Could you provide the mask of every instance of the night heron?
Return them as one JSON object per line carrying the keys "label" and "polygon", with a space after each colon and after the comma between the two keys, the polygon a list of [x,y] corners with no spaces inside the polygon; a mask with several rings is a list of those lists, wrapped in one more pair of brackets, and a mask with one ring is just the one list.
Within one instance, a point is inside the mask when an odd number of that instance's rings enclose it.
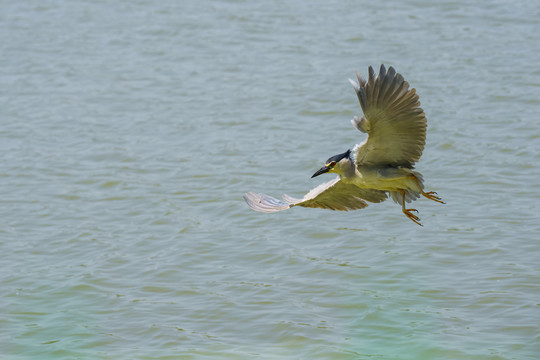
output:
{"label": "night heron", "polygon": [[330,157],[322,168],[316,171],[312,177],[327,173],[337,173],[339,177],[313,188],[301,200],[283,194],[283,201],[267,195],[250,192],[244,194],[244,199],[251,208],[260,212],[276,212],[297,206],[346,211],[366,208],[366,201],[377,203],[384,201],[388,193],[395,202],[402,206],[402,212],[416,224],[421,225],[416,209],[406,208],[405,204],[415,200],[421,195],[431,200],[445,204],[434,192],[424,192],[423,175],[413,169],[415,164],[420,158],[424,149],[427,123],[424,111],[420,107],[419,98],[414,88],[410,89],[404,78],[391,67],[387,71],[382,64],[379,73],[376,77],[373,68],[369,66],[369,77],[366,82],[357,72],[358,83],[349,79],[356,91],[364,116],[360,118],[355,116],[351,122],[359,130],[368,135],[366,141],[343,153]]}

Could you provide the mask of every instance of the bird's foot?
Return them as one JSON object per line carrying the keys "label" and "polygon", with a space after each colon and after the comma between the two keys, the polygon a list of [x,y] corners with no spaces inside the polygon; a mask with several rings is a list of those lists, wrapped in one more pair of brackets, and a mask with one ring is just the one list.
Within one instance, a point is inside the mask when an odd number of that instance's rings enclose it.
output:
{"label": "bird's foot", "polygon": [[414,212],[418,213],[418,210],[414,209],[403,209],[403,213],[411,220],[417,224],[421,226],[423,226],[420,222],[420,218],[411,212]]}
{"label": "bird's foot", "polygon": [[439,197],[438,197],[436,192],[429,191],[431,192],[422,192],[422,195],[427,198],[434,201],[441,203],[441,204],[445,204],[445,202]]}

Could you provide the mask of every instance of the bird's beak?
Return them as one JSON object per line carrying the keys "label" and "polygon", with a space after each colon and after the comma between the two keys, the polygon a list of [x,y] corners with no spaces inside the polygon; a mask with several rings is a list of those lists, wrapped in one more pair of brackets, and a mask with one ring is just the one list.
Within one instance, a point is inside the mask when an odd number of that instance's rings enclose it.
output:
{"label": "bird's beak", "polygon": [[311,178],[313,178],[322,174],[327,173],[330,169],[330,167],[329,166],[325,166],[321,168],[314,173]]}

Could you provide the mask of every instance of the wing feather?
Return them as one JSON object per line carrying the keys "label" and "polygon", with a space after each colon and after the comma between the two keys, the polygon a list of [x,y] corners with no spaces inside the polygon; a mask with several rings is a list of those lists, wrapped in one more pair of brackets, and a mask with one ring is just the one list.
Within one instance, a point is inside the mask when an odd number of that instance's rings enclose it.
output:
{"label": "wing feather", "polygon": [[369,66],[369,76],[367,81],[363,80],[358,73],[358,85],[355,89],[364,115],[361,119],[355,118],[352,123],[360,130],[368,134],[368,138],[363,144],[357,145],[355,159],[357,166],[370,165],[404,166],[411,168],[420,158],[424,149],[427,123],[424,111],[420,107],[419,98],[414,88],[409,89],[409,83],[391,67],[387,70],[382,64],[379,73],[376,77],[373,68]]}
{"label": "wing feather", "polygon": [[243,195],[247,204],[254,210],[261,212],[276,212],[288,209],[294,206],[298,206],[316,208],[345,211],[365,208],[368,205],[365,200],[376,203],[384,201],[387,197],[386,192],[372,189],[363,189],[351,184],[346,184],[341,181],[339,177],[327,182],[321,184],[310,191],[301,199],[294,198],[287,195],[283,195],[283,200],[279,200],[268,195],[250,192]]}
{"label": "wing feather", "polygon": [[265,194],[261,194],[250,192],[244,194],[244,199],[248,205],[254,210],[261,212],[267,213],[271,213],[280,211],[285,210],[291,207],[290,204],[277,199]]}

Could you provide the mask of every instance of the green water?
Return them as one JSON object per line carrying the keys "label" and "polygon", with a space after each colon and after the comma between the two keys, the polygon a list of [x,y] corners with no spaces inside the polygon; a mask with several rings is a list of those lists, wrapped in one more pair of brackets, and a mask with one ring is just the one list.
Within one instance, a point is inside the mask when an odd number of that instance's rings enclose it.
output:
{"label": "green water", "polygon": [[[0,15],[0,192],[0,309],[0,355],[4,359],[537,359],[540,352],[539,138],[540,72],[538,68],[540,8],[535,1],[500,1],[475,4],[464,1],[308,2],[187,1],[5,2]],[[424,199],[414,202],[425,227],[411,223],[391,200],[349,213],[297,208],[277,214],[253,213],[240,197],[245,190],[299,196],[328,178],[309,179],[329,156],[345,151],[364,138],[348,121],[361,110],[347,78],[381,63],[394,66],[417,91],[428,118],[428,143],[417,169],[424,174],[426,187],[444,198],[446,206]]]}

